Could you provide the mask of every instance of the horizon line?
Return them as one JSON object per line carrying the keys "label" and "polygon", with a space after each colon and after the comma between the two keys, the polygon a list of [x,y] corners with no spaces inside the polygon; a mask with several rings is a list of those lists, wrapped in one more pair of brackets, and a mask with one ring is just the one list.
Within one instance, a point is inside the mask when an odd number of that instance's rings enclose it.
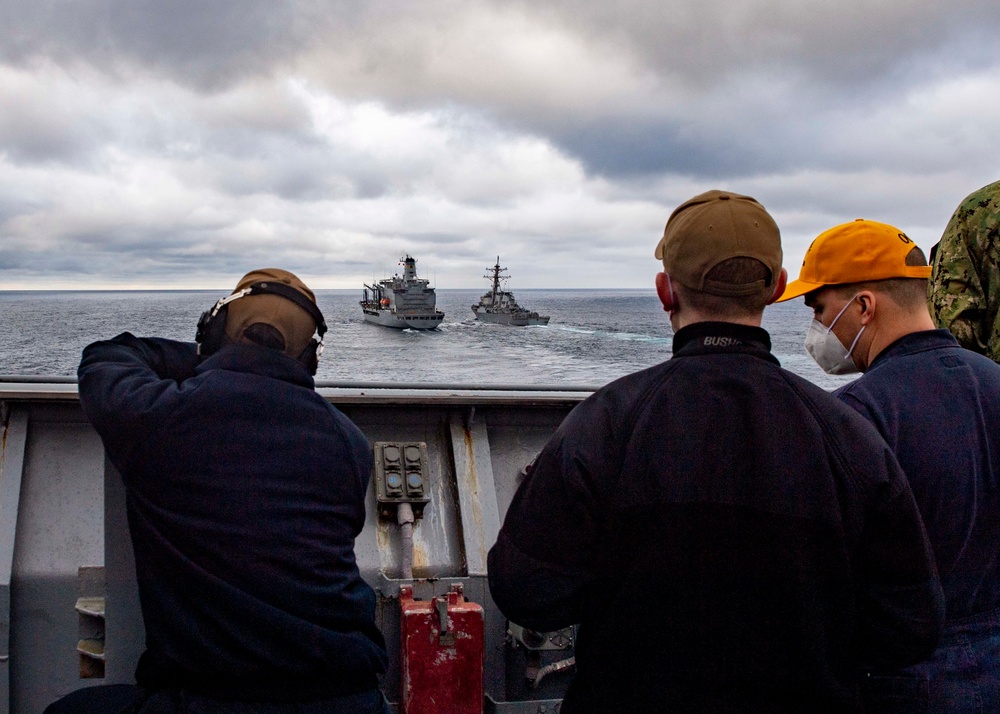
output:
{"label": "horizon line", "polygon": [[[21,292],[168,292],[172,291],[181,292],[219,292],[232,291],[232,287],[217,288],[189,287],[45,287],[20,287],[4,288],[0,287],[0,293]],[[655,287],[582,287],[521,287],[515,290],[520,291],[543,290],[553,291],[558,290],[588,290],[592,291],[613,290],[618,291],[622,290],[655,292]],[[435,287],[434,290],[449,291],[481,291],[482,287],[451,287],[441,288]],[[310,288],[315,291],[333,291],[354,292],[362,288]]]}

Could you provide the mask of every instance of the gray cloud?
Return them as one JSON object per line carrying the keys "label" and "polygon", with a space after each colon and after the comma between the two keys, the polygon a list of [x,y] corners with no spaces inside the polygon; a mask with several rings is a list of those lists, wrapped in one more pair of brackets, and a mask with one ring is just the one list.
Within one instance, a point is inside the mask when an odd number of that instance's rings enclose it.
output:
{"label": "gray cloud", "polygon": [[1000,63],[989,34],[1000,18],[996,3],[971,0],[944,6],[895,2],[804,3],[785,0],[608,3],[595,0],[510,3],[490,0],[401,2],[113,2],[107,0],[64,3],[10,0],[0,10],[0,285],[44,283],[46,271],[82,281],[179,285],[227,284],[250,264],[281,264],[317,278],[316,285],[354,285],[399,251],[412,250],[448,286],[472,285],[498,248],[528,285],[646,285],[652,244],[672,206],[707,187],[723,187],[755,194],[780,219],[791,265],[818,231],[859,214],[900,224],[927,249],[962,195],[994,178],[1000,116]]}
{"label": "gray cloud", "polygon": [[[426,109],[456,102],[513,128],[547,137],[594,172],[616,176],[676,172],[707,177],[777,170],[806,159],[832,166],[851,162],[851,152],[817,152],[817,134],[829,129],[832,107],[846,106],[864,114],[901,99],[915,84],[959,68],[997,65],[988,29],[1000,22],[1000,6],[986,0],[965,0],[947,5],[892,2],[801,3],[795,0],[711,1],[664,4],[652,1],[611,4],[602,1],[526,3],[438,0],[408,6],[393,2],[182,2],[166,4],[144,0],[123,5],[104,0],[68,4],[19,1],[5,3],[2,18],[8,30],[0,54],[12,62],[54,61],[70,67],[85,62],[126,82],[136,73],[165,77],[204,92],[218,93],[248,80],[291,72],[312,78],[340,97],[372,98],[398,109]],[[18,134],[16,159],[80,154],[95,131],[36,110],[10,119],[5,135]],[[369,177],[358,190],[377,196],[385,187]],[[289,181],[286,193],[312,195],[302,181]],[[814,126],[803,128],[791,124],[795,115],[811,117]],[[240,141],[240,124],[221,135],[229,142]],[[778,136],[784,140],[780,152],[771,148]]]}
{"label": "gray cloud", "polygon": [[[318,48],[302,63],[335,92],[362,97],[373,95],[398,108],[431,106],[446,100],[476,107],[512,127],[547,137],[595,172],[614,176],[678,171],[701,177],[775,170],[808,161],[817,166],[852,167],[875,165],[893,157],[853,151],[838,122],[841,110],[868,117],[903,101],[915,87],[971,70],[998,66],[988,28],[1000,23],[1000,6],[983,0],[971,0],[946,6],[859,2],[820,4],[778,0],[743,3],[712,0],[685,4],[576,2],[510,4],[421,4],[389,19],[375,11],[363,18],[363,43],[347,39],[329,54]],[[841,144],[836,152],[823,150],[826,143]],[[877,124],[860,129],[879,132]]]}
{"label": "gray cloud", "polygon": [[[90,0],[68,3],[51,0],[13,0],[4,3],[0,15],[5,31],[0,57],[17,65],[49,59],[70,66],[85,62],[112,74],[127,76],[138,67],[177,79],[207,91],[223,88],[243,78],[269,74],[299,52],[315,30],[310,3],[276,3],[265,0],[242,0],[238,2],[206,2],[183,0],[167,3],[145,0],[122,3],[111,0]],[[329,12],[344,13],[351,3],[328,5]]]}
{"label": "gray cloud", "polygon": [[[542,4],[539,12],[556,22],[574,27],[593,41],[608,41],[640,58],[644,65],[662,75],[681,74],[687,82],[711,86],[735,75],[761,68],[808,75],[812,80],[828,84],[840,83],[855,86],[884,76],[961,38],[981,36],[979,31],[1000,13],[995,4],[986,0],[969,0],[946,4],[926,3],[916,4],[903,0],[875,3],[857,0],[833,3],[804,3],[793,0],[751,0],[739,3],[715,0],[666,6],[650,2],[610,4],[595,0],[557,0]],[[983,58],[990,53],[982,50],[976,54]]]}

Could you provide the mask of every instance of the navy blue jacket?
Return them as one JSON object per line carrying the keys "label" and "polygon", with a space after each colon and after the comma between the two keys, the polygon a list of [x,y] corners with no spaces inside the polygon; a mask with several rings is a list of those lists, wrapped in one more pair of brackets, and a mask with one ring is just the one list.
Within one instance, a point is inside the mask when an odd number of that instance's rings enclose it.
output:
{"label": "navy blue jacket", "polygon": [[943,329],[913,333],[901,338],[880,353],[862,377],[834,393],[872,423],[894,451],[907,476],[933,548],[946,599],[948,622],[961,620],[1000,608],[1000,366],[983,356],[961,348],[950,332]]}
{"label": "navy blue jacket", "polygon": [[374,622],[375,596],[358,572],[353,547],[365,519],[365,497],[371,470],[371,450],[359,428],[315,392],[313,379],[300,363],[276,351],[249,345],[231,345],[199,363],[193,344],[123,335],[85,347],[78,373],[82,408],[102,438],[109,457],[124,479],[147,646],[136,673],[140,685],[184,687],[210,695],[264,701],[320,699],[375,687],[388,662],[383,639]]}
{"label": "navy blue jacket", "polygon": [[935,650],[943,617],[943,601],[930,550],[909,487],[893,454],[871,425],[820,388],[780,368],[764,329],[721,323],[697,323],[677,332],[671,360],[613,382],[576,407],[566,418],[515,495],[489,559],[489,583],[496,603],[512,621],[544,632],[580,622],[576,674],[564,701],[562,712],[668,711],[673,712],[854,712],[860,705],[856,670],[863,664],[898,666],[921,660]]}

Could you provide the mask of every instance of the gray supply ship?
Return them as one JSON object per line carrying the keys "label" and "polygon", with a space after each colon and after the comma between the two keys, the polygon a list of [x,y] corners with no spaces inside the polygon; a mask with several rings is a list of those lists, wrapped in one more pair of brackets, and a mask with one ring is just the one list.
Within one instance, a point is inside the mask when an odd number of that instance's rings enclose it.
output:
{"label": "gray supply ship", "polygon": [[478,320],[489,323],[517,326],[540,325],[548,324],[550,317],[540,315],[536,312],[528,311],[517,303],[512,292],[503,290],[501,283],[509,278],[506,268],[500,268],[498,256],[497,261],[493,268],[488,268],[489,274],[482,276],[491,281],[491,289],[481,297],[479,303],[472,306],[472,310]]}
{"label": "gray supply ship", "polygon": [[416,260],[408,254],[399,260],[403,268],[403,275],[381,280],[373,285],[365,285],[361,305],[365,321],[389,327],[401,329],[409,328],[423,330],[434,329],[443,321],[444,313],[436,308],[436,298],[435,289],[429,286],[429,280],[417,278],[415,266]]}

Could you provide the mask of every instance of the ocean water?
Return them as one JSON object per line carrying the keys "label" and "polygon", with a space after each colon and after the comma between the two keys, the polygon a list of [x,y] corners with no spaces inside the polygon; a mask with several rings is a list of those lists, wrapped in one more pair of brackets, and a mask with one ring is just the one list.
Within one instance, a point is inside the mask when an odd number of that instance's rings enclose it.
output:
{"label": "ocean water", "polygon": [[[548,326],[510,327],[476,322],[470,308],[483,291],[438,289],[438,307],[446,313],[444,323],[435,331],[396,330],[363,322],[358,302],[361,290],[319,290],[316,297],[329,326],[317,380],[372,381],[401,384],[436,383],[479,385],[601,385],[630,372],[649,367],[670,357],[673,332],[653,290],[515,290],[518,301],[529,309],[552,316]],[[0,291],[0,375],[74,376],[82,348],[92,341],[108,338],[126,330],[140,336],[156,336],[192,341],[199,316],[226,291]],[[855,378],[825,375],[805,352],[802,344],[812,314],[800,300],[771,306],[765,312],[763,326],[771,333],[773,352],[786,368],[829,390]]]}

